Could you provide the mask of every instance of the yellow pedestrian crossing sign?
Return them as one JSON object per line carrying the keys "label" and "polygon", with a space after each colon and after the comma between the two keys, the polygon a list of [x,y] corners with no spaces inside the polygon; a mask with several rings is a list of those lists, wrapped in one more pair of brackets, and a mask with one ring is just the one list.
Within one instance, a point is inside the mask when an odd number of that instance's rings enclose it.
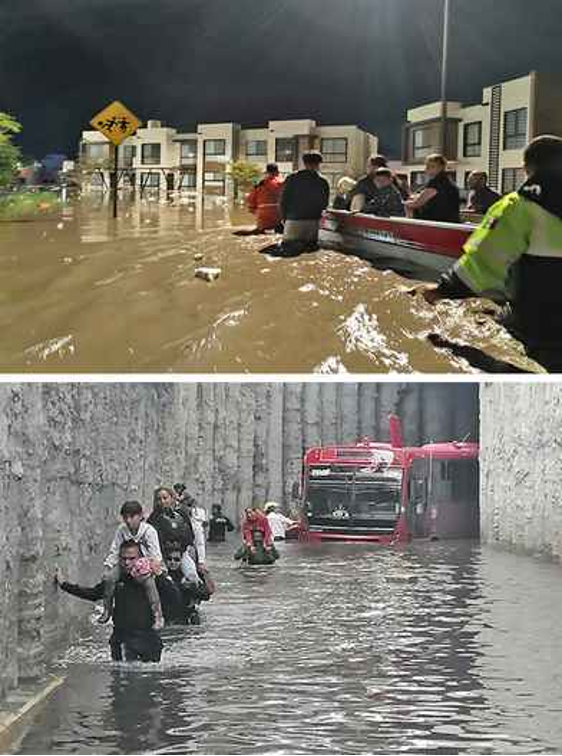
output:
{"label": "yellow pedestrian crossing sign", "polygon": [[96,115],[90,122],[91,125],[117,146],[129,137],[133,135],[141,125],[141,121],[119,101],[114,101]]}

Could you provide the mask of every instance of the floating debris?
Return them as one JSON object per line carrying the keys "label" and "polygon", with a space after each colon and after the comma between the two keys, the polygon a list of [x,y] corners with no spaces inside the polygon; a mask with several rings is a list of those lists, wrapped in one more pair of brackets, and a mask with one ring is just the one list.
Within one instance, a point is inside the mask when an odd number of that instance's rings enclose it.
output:
{"label": "floating debris", "polygon": [[205,281],[212,282],[219,278],[221,274],[221,269],[219,268],[202,267],[195,270],[195,277],[200,278]]}

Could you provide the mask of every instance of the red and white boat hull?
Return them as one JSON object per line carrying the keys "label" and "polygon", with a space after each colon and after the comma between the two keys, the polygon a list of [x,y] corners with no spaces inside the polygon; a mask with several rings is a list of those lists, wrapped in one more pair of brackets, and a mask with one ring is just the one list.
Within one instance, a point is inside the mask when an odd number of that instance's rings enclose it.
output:
{"label": "red and white boat hull", "polygon": [[380,218],[370,215],[352,214],[345,211],[327,210],[321,221],[319,238],[321,246],[358,255],[364,258],[380,264],[386,261],[397,267],[410,268],[421,268],[438,274],[447,270],[461,257],[464,244],[474,229],[473,225],[463,224],[439,223],[397,218]]}

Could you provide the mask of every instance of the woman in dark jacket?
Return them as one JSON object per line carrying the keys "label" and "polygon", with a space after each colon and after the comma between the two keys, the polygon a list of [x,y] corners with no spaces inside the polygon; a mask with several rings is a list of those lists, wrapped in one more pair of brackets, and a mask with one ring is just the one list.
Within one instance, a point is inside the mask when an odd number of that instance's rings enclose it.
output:
{"label": "woman in dark jacket", "polygon": [[426,171],[428,178],[428,182],[420,194],[406,201],[405,205],[410,214],[417,219],[438,222],[460,223],[460,206],[461,202],[459,189],[451,180],[447,174],[447,160],[441,155],[435,154],[428,157],[426,161]]}
{"label": "woman in dark jacket", "polygon": [[166,550],[169,544],[178,544],[182,552],[182,561],[181,565],[184,578],[189,581],[197,583],[201,581],[196,564],[190,552],[195,552],[195,535],[190,518],[185,515],[183,511],[176,507],[174,492],[170,488],[158,487],[154,493],[153,510],[148,519],[149,523],[157,530],[162,551]]}

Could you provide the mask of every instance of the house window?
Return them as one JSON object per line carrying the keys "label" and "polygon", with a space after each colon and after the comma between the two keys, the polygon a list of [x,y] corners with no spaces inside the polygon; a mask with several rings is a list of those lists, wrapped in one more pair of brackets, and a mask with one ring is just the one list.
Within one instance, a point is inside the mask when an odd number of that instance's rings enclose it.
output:
{"label": "house window", "polygon": [[222,172],[205,172],[204,179],[205,187],[209,188],[218,189],[224,194],[225,188],[225,174]]}
{"label": "house window", "polygon": [[191,162],[197,158],[197,140],[190,140],[188,141],[181,142],[180,147],[180,163]]}
{"label": "house window", "polygon": [[527,120],[528,112],[527,108],[522,108],[506,112],[504,116],[504,150],[521,149],[525,147],[527,139]]}
{"label": "house window", "polygon": [[482,146],[482,122],[472,122],[474,123],[469,123],[464,126],[464,157],[477,157],[481,156]]}
{"label": "house window", "polygon": [[431,154],[434,150],[433,146],[431,143],[431,130],[424,128],[419,128],[414,130],[413,131],[413,158],[417,160],[425,158]]}
{"label": "house window", "polygon": [[526,174],[524,168],[510,168],[502,170],[502,193],[507,194],[518,190],[526,180]]}
{"label": "house window", "polygon": [[324,162],[331,163],[346,163],[347,161],[348,142],[347,138],[326,138],[321,140],[321,150]]}
{"label": "house window", "polygon": [[121,163],[123,167],[132,167],[136,156],[136,146],[128,145],[123,145],[121,152]]}
{"label": "house window", "polygon": [[295,140],[292,138],[281,138],[276,140],[275,150],[276,160],[278,162],[294,162],[295,156]]}
{"label": "house window", "polygon": [[412,191],[418,190],[427,184],[427,177],[425,171],[413,171],[410,175],[410,182]]}
{"label": "house window", "polygon": [[85,159],[94,162],[101,162],[110,158],[110,145],[105,143],[83,143],[82,155]]}
{"label": "house window", "polygon": [[161,156],[161,145],[158,143],[148,143],[142,145],[141,152],[141,163],[144,165],[156,165],[160,164]]}
{"label": "house window", "polygon": [[179,188],[182,189],[196,189],[196,172],[187,172],[180,175]]}
{"label": "house window", "polygon": [[246,143],[246,157],[263,157],[267,156],[267,140],[253,140]]}
{"label": "house window", "polygon": [[204,144],[204,151],[205,157],[222,157],[226,155],[226,140],[222,139],[215,139],[213,140],[206,140]]}
{"label": "house window", "polygon": [[160,187],[160,173],[156,172],[142,172],[141,175],[141,187],[146,189],[149,188],[156,189]]}

